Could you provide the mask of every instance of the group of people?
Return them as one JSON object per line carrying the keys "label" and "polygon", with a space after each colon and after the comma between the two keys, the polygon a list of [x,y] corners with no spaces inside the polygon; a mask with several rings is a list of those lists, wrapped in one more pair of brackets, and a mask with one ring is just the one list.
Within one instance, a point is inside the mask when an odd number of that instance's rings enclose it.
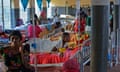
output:
{"label": "group of people", "polygon": [[79,12],[75,20],[74,25],[74,32],[82,32],[80,33],[87,31],[91,31],[91,11],[89,7],[87,10],[87,14],[84,10],[81,10],[80,14]]}

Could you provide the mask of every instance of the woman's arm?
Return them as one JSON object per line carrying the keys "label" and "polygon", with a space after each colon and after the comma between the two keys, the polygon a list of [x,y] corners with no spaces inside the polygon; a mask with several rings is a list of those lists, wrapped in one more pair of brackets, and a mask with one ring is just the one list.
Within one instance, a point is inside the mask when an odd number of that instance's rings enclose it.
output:
{"label": "woman's arm", "polygon": [[20,53],[21,55],[21,59],[23,65],[25,63],[24,58],[23,48],[22,44],[19,48]]}

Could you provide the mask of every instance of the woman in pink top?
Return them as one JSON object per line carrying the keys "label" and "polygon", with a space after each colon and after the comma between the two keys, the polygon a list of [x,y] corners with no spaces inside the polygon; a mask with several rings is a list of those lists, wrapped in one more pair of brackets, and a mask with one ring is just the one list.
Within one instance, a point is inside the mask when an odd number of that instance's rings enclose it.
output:
{"label": "woman in pink top", "polygon": [[[36,20],[34,21],[35,25],[32,25],[33,23],[32,24],[28,26],[28,34],[29,38],[34,38],[32,37],[39,38],[39,35],[42,31],[38,24],[40,23],[38,22],[40,21]],[[35,31],[34,33],[34,29],[35,27]]]}

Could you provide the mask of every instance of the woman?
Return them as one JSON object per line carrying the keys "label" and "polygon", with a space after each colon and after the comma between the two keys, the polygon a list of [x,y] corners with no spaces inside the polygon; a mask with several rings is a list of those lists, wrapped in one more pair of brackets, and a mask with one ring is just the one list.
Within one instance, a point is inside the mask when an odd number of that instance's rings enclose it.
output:
{"label": "woman", "polygon": [[15,30],[15,31],[12,32],[9,37],[10,43],[11,44],[7,47],[5,48],[7,49],[6,52],[4,52],[5,65],[8,67],[8,71],[6,72],[26,72],[22,70],[27,70],[29,69],[25,68],[24,62],[25,63],[24,59],[23,55],[24,57],[23,51],[22,40],[22,36],[20,32]]}
{"label": "woman", "polygon": [[29,38],[34,38],[32,37],[39,38],[39,36],[42,31],[43,30],[39,27],[38,23],[39,25],[39,21],[36,19],[35,21],[34,19],[34,24],[35,24],[34,26],[32,20],[31,22],[32,24],[28,26],[28,34]]}

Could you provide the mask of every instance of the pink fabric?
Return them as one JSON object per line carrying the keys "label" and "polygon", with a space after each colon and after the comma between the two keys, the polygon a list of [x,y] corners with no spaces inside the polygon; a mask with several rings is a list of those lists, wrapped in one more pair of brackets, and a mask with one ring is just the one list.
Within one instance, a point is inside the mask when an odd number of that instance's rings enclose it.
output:
{"label": "pink fabric", "polygon": [[[79,29],[78,28],[78,25],[80,24],[80,32],[84,32],[85,31],[85,24],[86,24],[86,22],[85,19],[82,19],[79,21],[79,19],[77,19],[75,20],[74,30],[75,32],[78,32]],[[80,23],[79,23],[80,22]]]}
{"label": "pink fabric", "polygon": [[[31,39],[32,38],[34,37],[33,33],[34,34],[33,30],[34,32],[33,27],[34,29],[33,25],[29,25],[28,28],[28,35]],[[38,38],[40,33],[41,32],[42,32],[41,28],[37,25],[35,25],[35,37]]]}
{"label": "pink fabric", "polygon": [[73,50],[69,50],[69,49],[65,51],[63,59],[65,60],[63,61],[66,61],[73,55],[78,51],[78,48],[74,48]]}
{"label": "pink fabric", "polygon": [[49,60],[50,63],[60,63],[60,59],[58,55],[56,54],[51,54]]}
{"label": "pink fabric", "polygon": [[75,53],[77,52],[78,48],[73,49],[75,50],[68,50],[65,52],[63,57],[61,57],[57,54],[43,53],[36,53],[36,55],[32,54],[30,54],[30,63],[33,64],[34,62],[35,56],[37,56],[37,63],[40,64],[46,64],[57,63],[64,62],[70,59],[70,55],[71,56]]}
{"label": "pink fabric", "polygon": [[[37,62],[38,64],[42,64],[55,63],[60,63],[61,62],[61,58],[60,60],[59,55],[55,54],[43,53],[40,53],[36,54],[37,58]],[[30,54],[30,63],[33,64],[34,62],[35,55],[34,54]]]}
{"label": "pink fabric", "polygon": [[77,63],[76,59],[70,59],[64,63],[62,68],[63,70],[63,72],[79,72],[80,71],[79,67],[79,63]]}

